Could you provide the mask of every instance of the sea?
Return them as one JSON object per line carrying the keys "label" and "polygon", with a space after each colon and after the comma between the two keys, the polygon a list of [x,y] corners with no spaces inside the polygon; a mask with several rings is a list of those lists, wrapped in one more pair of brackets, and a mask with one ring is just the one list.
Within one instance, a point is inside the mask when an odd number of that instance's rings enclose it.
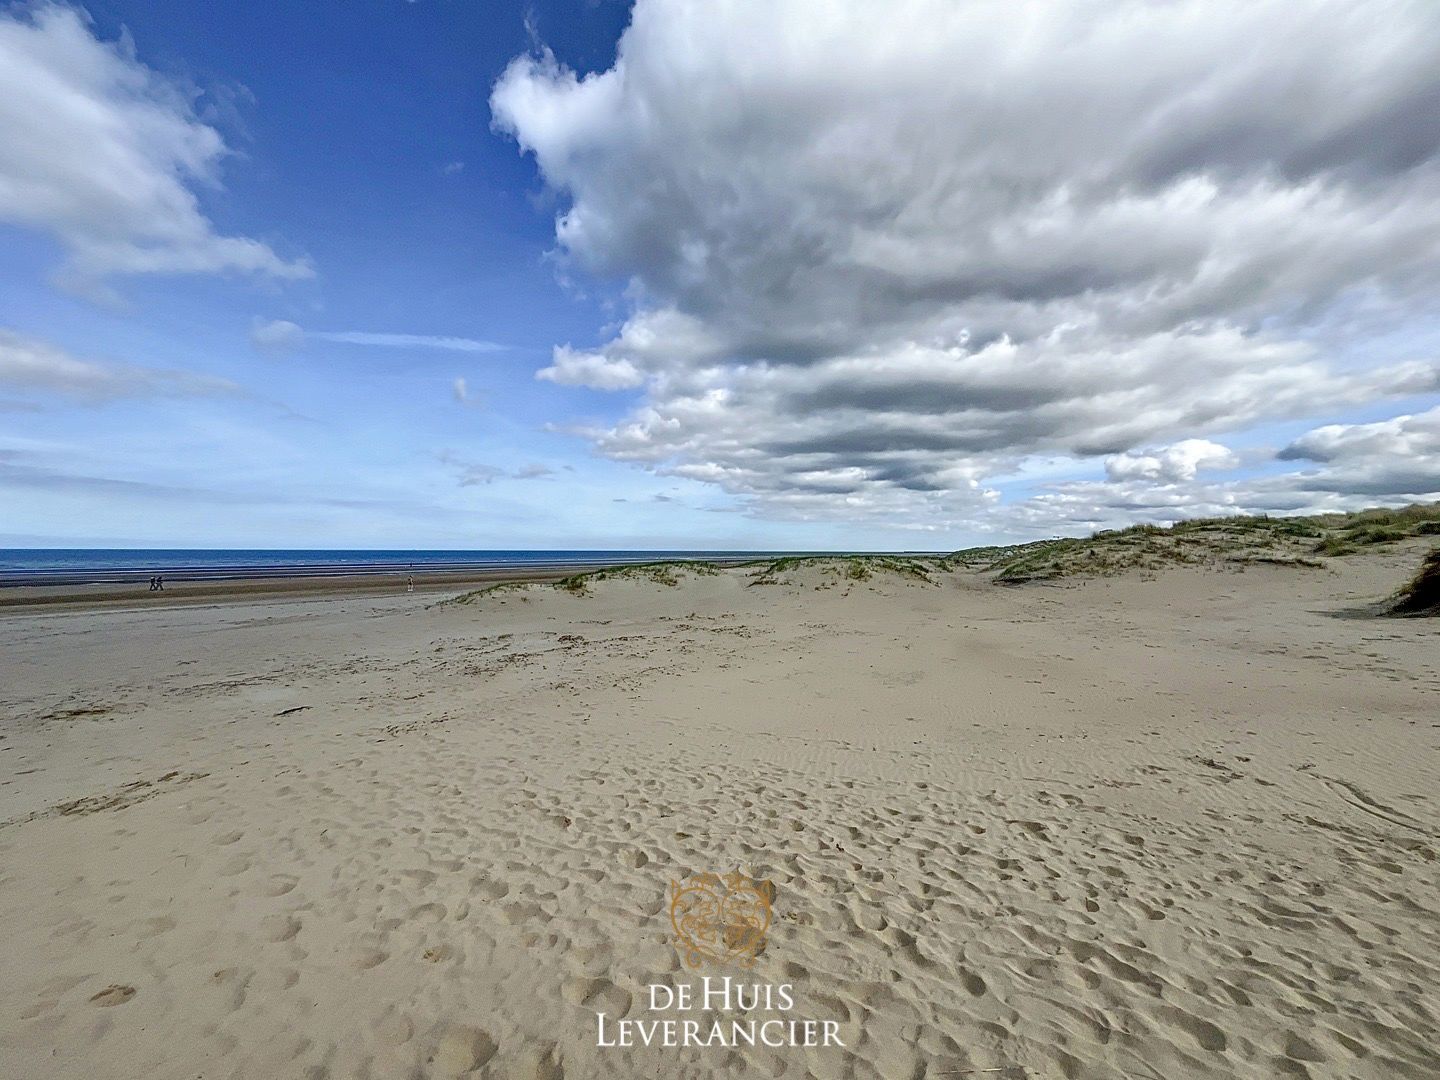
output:
{"label": "sea", "polygon": [[786,551],[606,550],[470,550],[228,549],[63,549],[0,549],[0,586],[130,583],[158,574],[175,581],[234,580],[253,578],[338,576],[352,574],[525,569],[548,570],[631,564],[663,560],[702,560],[733,563],[752,559],[825,553]]}

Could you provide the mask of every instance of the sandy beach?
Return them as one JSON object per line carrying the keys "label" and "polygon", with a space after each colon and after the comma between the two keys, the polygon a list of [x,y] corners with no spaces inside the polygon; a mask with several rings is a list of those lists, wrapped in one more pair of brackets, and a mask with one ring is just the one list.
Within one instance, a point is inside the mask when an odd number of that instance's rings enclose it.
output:
{"label": "sandy beach", "polygon": [[[1414,542],[1309,566],[1185,567],[1006,587],[971,571],[852,574],[843,563],[626,573],[578,589],[531,583],[445,603],[452,593],[242,596],[221,604],[5,612],[0,618],[0,1073],[8,1077],[710,1077],[1432,1077],[1440,1073],[1440,868],[1437,864],[1440,666],[1436,621],[1374,618],[1372,605],[1412,572],[1425,546]],[[702,974],[790,987],[794,1018],[833,1022],[841,1046],[627,1047],[597,1045],[597,1023],[652,1018],[651,986],[699,981]],[[773,923],[752,969],[689,969],[665,911],[672,879],[734,869],[773,886]]]}
{"label": "sandy beach", "polygon": [[1440,1080],[1440,0],[770,0],[511,0],[365,3],[0,0],[0,1080]]}

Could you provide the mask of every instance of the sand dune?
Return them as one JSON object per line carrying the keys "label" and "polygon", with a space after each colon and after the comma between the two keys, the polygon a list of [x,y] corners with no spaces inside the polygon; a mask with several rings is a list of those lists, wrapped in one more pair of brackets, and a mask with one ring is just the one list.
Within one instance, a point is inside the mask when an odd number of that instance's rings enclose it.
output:
{"label": "sand dune", "polygon": [[[581,588],[519,587],[438,605],[433,595],[244,601],[224,607],[14,614],[1,621],[0,760],[0,1074],[21,1077],[944,1077],[1432,1077],[1440,1074],[1440,868],[1437,864],[1440,654],[1434,621],[1371,618],[1368,607],[1413,571],[1417,551],[1405,548],[1309,567],[1181,568],[1007,589],[968,572],[854,575],[847,564],[616,575]],[[596,1046],[596,1018],[648,1018],[647,986],[696,979],[676,952],[664,907],[672,878],[736,868],[775,887],[768,944],[744,980],[793,986],[797,1016],[837,1023],[844,1048],[613,1048]]]}

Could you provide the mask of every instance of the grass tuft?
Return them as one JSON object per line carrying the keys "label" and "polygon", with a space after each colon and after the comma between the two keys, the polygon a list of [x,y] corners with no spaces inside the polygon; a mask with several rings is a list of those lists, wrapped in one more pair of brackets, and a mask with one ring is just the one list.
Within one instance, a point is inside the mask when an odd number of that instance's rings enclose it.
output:
{"label": "grass tuft", "polygon": [[1440,547],[1428,555],[1414,578],[1400,591],[1390,609],[1394,614],[1407,615],[1440,616]]}

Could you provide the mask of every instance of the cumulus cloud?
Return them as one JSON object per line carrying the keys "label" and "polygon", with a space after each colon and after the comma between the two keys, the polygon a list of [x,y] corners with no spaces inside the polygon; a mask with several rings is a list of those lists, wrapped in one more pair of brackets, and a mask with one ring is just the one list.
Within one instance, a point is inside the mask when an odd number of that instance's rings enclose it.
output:
{"label": "cumulus cloud", "polygon": [[1418,415],[1404,415],[1383,422],[1322,426],[1297,439],[1278,454],[1281,459],[1314,462],[1322,467],[1300,473],[1296,481],[1301,490],[1351,493],[1382,501],[1440,498],[1440,407]]}
{"label": "cumulus cloud", "polygon": [[1172,445],[1138,453],[1124,453],[1105,459],[1106,476],[1112,481],[1141,480],[1176,482],[1192,480],[1201,469],[1210,468],[1218,469],[1233,468],[1239,464],[1239,458],[1227,447],[1208,440],[1188,439]]}
{"label": "cumulus cloud", "polygon": [[226,380],[182,371],[80,359],[49,343],[0,329],[0,386],[10,390],[59,396],[87,404],[101,404],[125,398],[143,398],[226,395],[240,392],[236,385]]}
{"label": "cumulus cloud", "polygon": [[561,256],[593,274],[626,281],[635,308],[613,338],[594,350],[560,346],[540,377],[561,384],[641,392],[642,401],[620,424],[584,430],[607,455],[724,487],[769,515],[888,520],[943,527],[1002,505],[992,480],[1034,453],[1109,460],[1113,481],[1186,481],[1226,460],[1194,454],[1212,436],[1278,418],[1312,417],[1377,400],[1440,392],[1440,366],[1431,358],[1359,368],[1336,363],[1328,328],[1351,307],[1400,323],[1426,306],[1440,277],[1440,16],[1426,0],[1394,0],[1381,17],[1361,0],[1068,0],[1044,5],[951,4],[948,0],[751,6],[638,0],[612,69],[581,77],[544,52],[513,61],[490,99],[496,128],[513,136],[563,200],[555,231]]}
{"label": "cumulus cloud", "polygon": [[1240,464],[1238,455],[1218,444],[1194,440],[1134,455],[1120,455],[1107,461],[1107,481],[1054,483],[1034,497],[998,508],[987,525],[998,531],[1042,535],[1117,526],[1139,521],[1169,523],[1186,517],[1243,514],[1312,514],[1440,500],[1440,410],[1440,406],[1423,413],[1370,423],[1324,425],[1308,431],[1273,456],[1279,460],[1304,463],[1297,471],[1229,479],[1199,476],[1200,472],[1232,469]]}
{"label": "cumulus cloud", "polygon": [[537,372],[537,377],[564,385],[581,386],[603,390],[617,390],[635,388],[645,385],[646,377],[631,360],[623,356],[609,357],[603,352],[584,352],[562,346],[556,348],[551,365]]}
{"label": "cumulus cloud", "polygon": [[220,164],[228,152],[221,133],[197,118],[192,93],[141,64],[130,41],[103,42],[81,12],[64,4],[16,5],[0,15],[0,220],[46,230],[58,238],[69,255],[62,278],[76,288],[104,295],[104,278],[118,274],[244,271],[284,279],[313,276],[307,261],[284,259],[259,239],[219,234],[201,209],[195,189],[218,186]]}

